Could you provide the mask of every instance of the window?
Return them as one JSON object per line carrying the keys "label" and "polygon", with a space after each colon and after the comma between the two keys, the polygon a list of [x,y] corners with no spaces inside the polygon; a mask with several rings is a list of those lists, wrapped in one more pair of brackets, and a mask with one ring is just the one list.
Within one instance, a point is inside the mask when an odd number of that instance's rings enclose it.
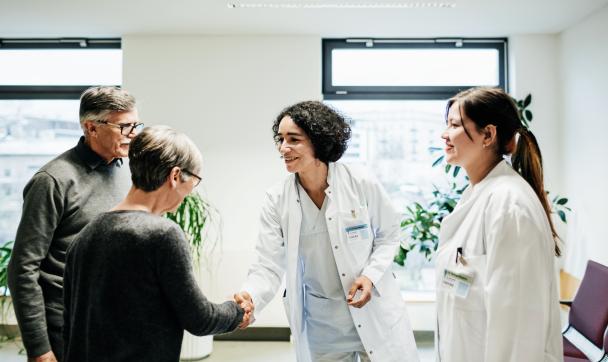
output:
{"label": "window", "polygon": [[[415,201],[426,204],[434,185],[441,187],[447,186],[447,179],[442,168],[432,167],[433,161],[440,155],[431,153],[432,148],[442,148],[441,134],[445,128],[444,120],[446,100],[461,90],[476,86],[494,86],[506,89],[506,39],[413,39],[409,40],[367,39],[325,39],[323,43],[323,92],[325,101],[352,118],[352,139],[342,161],[365,166],[379,179],[397,206],[402,210]],[[402,288],[408,290],[428,290],[434,287],[434,272],[421,256],[411,252],[408,256],[409,271],[401,276]]]}
{"label": "window", "polygon": [[382,39],[324,39],[323,44],[323,93],[325,99],[341,100],[348,99],[400,99],[445,100],[461,90],[476,86],[497,86],[506,90],[506,48],[507,44],[506,39],[418,39],[404,40]]}
{"label": "window", "polygon": [[119,39],[45,40],[28,40],[0,39],[0,163],[4,171],[0,174],[0,237],[0,244],[13,239],[21,216],[22,192],[26,183],[40,167],[61,153],[75,146],[82,133],[78,119],[79,97],[86,88],[95,85],[120,85],[122,81],[122,53]]}

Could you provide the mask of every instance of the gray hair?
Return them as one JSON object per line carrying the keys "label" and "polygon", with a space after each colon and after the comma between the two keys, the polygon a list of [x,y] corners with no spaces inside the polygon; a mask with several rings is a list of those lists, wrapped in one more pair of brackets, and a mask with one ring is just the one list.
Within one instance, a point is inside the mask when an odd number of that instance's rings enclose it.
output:
{"label": "gray hair", "polygon": [[89,88],[82,93],[80,100],[80,107],[79,114],[81,127],[84,129],[84,122],[88,120],[102,120],[108,116],[108,114],[115,112],[128,112],[134,110],[136,106],[135,98],[125,90],[114,86],[100,86]]}
{"label": "gray hair", "polygon": [[[132,140],[129,149],[129,163],[133,185],[137,188],[148,192],[156,190],[164,184],[173,167],[178,167],[182,170],[187,170],[194,173],[199,174],[202,168],[202,155],[192,140],[184,134],[170,127],[160,126],[147,127]],[[182,172],[181,175],[183,182],[192,175]]]}

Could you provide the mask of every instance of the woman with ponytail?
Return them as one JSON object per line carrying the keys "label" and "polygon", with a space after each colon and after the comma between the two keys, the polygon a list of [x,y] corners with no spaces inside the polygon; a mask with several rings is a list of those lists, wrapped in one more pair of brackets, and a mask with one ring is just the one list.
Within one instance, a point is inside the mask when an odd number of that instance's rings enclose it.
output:
{"label": "woman with ponytail", "polygon": [[[471,181],[454,211],[441,222],[440,245],[436,255],[438,328],[437,332],[438,360],[442,362],[468,362],[525,361],[542,362],[563,361],[556,273],[554,266],[556,255],[560,254],[557,235],[550,216],[550,208],[543,185],[542,157],[534,135],[522,125],[515,103],[503,90],[491,88],[473,88],[460,93],[448,101],[446,118],[447,128],[442,137],[445,141],[445,156],[448,163],[463,167]],[[511,154],[511,165],[505,158]]]}

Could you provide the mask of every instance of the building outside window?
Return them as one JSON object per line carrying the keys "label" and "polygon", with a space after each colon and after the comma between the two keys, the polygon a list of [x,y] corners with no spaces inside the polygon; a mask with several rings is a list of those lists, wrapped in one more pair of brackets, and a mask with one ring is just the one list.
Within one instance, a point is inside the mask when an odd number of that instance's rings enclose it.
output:
{"label": "building outside window", "polygon": [[57,39],[34,40],[0,39],[0,170],[0,245],[14,238],[21,214],[23,188],[36,171],[53,158],[75,146],[82,133],[78,116],[80,95],[86,88],[96,85],[122,85],[122,53],[119,39]]}

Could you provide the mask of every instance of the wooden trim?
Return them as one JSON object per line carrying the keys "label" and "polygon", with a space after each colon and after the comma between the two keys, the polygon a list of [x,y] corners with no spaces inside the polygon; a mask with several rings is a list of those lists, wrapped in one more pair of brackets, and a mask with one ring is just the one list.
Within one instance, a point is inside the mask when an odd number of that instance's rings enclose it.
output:
{"label": "wooden trim", "polygon": [[581,281],[575,277],[571,274],[563,270],[560,270],[560,300],[573,300],[574,297],[580,285]]}

